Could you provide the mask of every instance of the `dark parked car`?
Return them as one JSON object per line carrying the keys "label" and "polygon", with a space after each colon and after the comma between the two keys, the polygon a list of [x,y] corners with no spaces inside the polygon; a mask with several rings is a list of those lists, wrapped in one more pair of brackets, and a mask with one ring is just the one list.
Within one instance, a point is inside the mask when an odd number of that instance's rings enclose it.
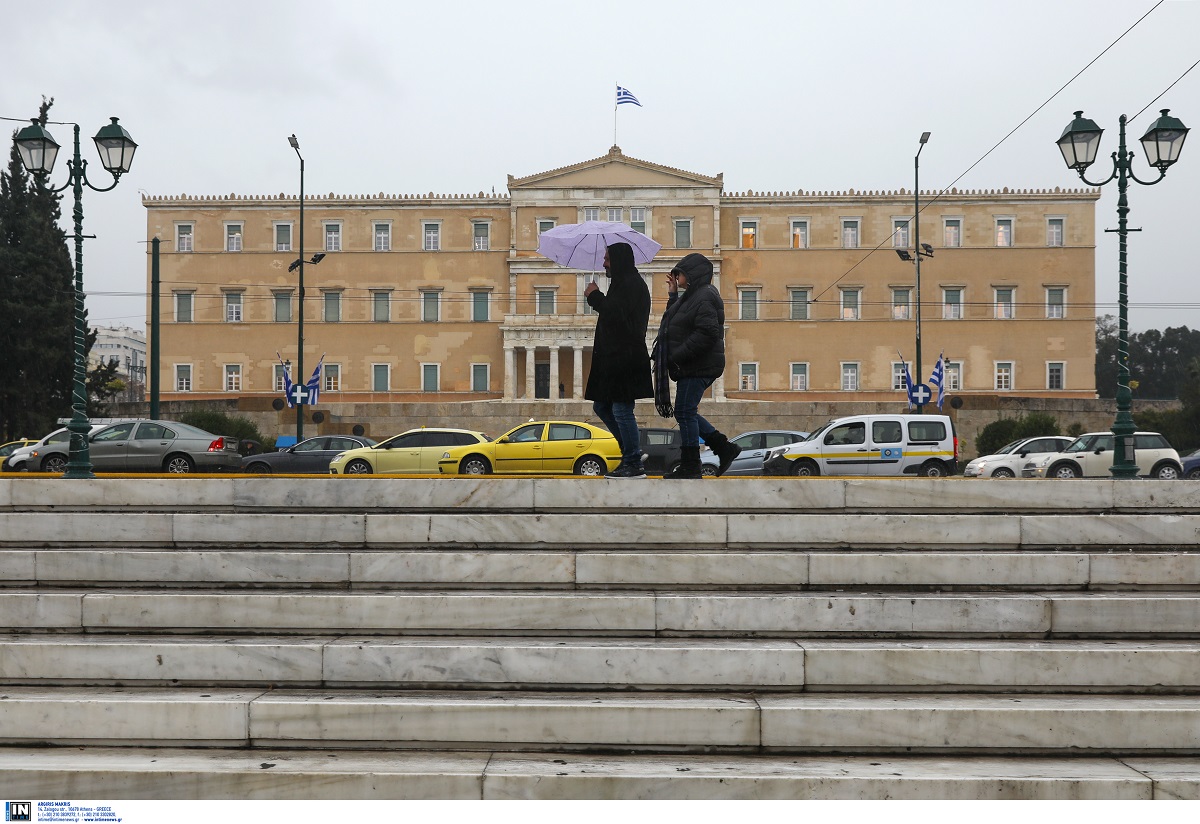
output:
{"label": "dark parked car", "polygon": [[[201,471],[233,471],[241,465],[237,438],[217,435],[186,424],[161,420],[133,420],[110,424],[94,430],[89,437],[89,455],[95,472],[131,472],[142,471],[180,474]],[[69,441],[38,447],[25,463],[26,471],[58,473],[65,471],[69,455]]]}
{"label": "dark parked car", "polygon": [[[639,432],[646,471],[648,475],[662,475],[674,468],[679,463],[681,456],[681,436],[678,429],[640,427]],[[714,476],[719,465],[719,460],[711,450],[703,449],[701,456],[703,476]]]}
{"label": "dark parked car", "polygon": [[1182,477],[1187,479],[1200,480],[1200,449],[1192,452],[1182,460]]}
{"label": "dark parked car", "polygon": [[275,452],[249,455],[242,459],[242,471],[254,474],[328,474],[330,461],[339,454],[348,450],[372,446],[376,443],[372,438],[348,435],[329,435],[309,438],[299,443]]}

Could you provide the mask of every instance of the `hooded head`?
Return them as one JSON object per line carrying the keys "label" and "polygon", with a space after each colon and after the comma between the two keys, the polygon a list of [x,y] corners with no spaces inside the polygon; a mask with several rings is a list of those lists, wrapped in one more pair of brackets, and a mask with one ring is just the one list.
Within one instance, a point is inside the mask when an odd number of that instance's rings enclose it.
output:
{"label": "hooded head", "polygon": [[636,274],[633,250],[630,244],[621,242],[607,246],[606,267],[609,277],[614,277],[626,274]]}
{"label": "hooded head", "polygon": [[712,262],[702,254],[696,253],[690,253],[681,259],[673,270],[686,275],[687,292],[691,293],[694,287],[701,287],[711,283],[714,272],[714,268]]}

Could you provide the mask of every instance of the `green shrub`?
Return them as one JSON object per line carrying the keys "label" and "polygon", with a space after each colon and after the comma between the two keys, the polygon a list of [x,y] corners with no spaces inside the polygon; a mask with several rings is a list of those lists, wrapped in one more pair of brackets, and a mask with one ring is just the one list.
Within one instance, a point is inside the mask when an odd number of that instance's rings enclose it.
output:
{"label": "green shrub", "polygon": [[266,439],[252,421],[247,418],[239,416],[231,416],[218,410],[206,409],[198,409],[186,413],[179,419],[183,423],[197,427],[217,435],[234,437],[240,440],[253,440],[262,444],[265,452],[274,448],[274,438]]}

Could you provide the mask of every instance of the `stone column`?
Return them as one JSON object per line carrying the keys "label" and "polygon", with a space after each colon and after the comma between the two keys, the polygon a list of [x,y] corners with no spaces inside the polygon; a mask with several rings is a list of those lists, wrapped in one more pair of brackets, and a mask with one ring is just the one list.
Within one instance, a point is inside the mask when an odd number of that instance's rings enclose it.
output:
{"label": "stone column", "polygon": [[514,347],[510,345],[505,345],[504,350],[503,380],[502,387],[504,400],[512,400],[515,396],[516,379],[515,366],[515,354]]}
{"label": "stone column", "polygon": [[724,380],[723,375],[717,378],[712,385],[713,397],[714,400],[725,400]]}
{"label": "stone column", "polygon": [[526,346],[526,356],[525,372],[526,378],[524,393],[522,397],[525,399],[533,399],[535,396],[535,391],[536,381],[535,376],[536,348],[533,346]]}
{"label": "stone column", "polygon": [[583,348],[580,346],[573,346],[573,376],[572,399],[577,400],[582,399],[584,387],[583,384]]}
{"label": "stone column", "polygon": [[549,393],[551,401],[559,399],[559,365],[560,347],[552,345],[549,350],[550,359],[549,378]]}

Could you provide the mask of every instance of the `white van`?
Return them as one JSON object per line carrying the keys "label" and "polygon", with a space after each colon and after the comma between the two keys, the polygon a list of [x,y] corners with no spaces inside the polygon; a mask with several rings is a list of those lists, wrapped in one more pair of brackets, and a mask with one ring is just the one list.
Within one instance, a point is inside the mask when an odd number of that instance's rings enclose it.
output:
{"label": "white van", "polygon": [[875,414],[853,416],[836,419],[815,431],[804,441],[771,450],[764,459],[764,474],[801,476],[836,475],[891,476],[914,475],[938,477],[957,473],[957,440],[950,417],[942,415],[912,414]]}

